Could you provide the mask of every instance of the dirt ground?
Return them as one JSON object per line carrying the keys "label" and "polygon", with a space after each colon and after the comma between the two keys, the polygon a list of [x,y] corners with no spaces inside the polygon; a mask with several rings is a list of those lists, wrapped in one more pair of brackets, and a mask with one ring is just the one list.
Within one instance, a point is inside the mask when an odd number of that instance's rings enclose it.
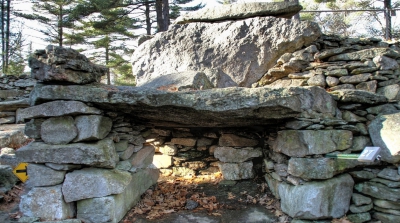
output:
{"label": "dirt ground", "polygon": [[5,197],[0,201],[0,222],[3,223],[9,223],[18,222],[18,218],[21,217],[21,213],[19,213],[19,209],[18,207],[20,200],[20,196],[23,194],[25,189],[23,184],[19,183],[10,191],[5,194],[1,195]]}
{"label": "dirt ground", "polygon": [[[247,212],[254,215],[254,213],[261,214],[262,221],[255,220],[250,222],[289,222],[287,217],[279,210],[279,202],[268,192],[265,184],[252,181],[244,181],[238,182],[230,181],[189,179],[179,178],[160,178],[157,184],[148,189],[136,206],[129,211],[119,223],[168,223],[172,222],[179,223],[191,223],[244,222],[238,218],[245,216]],[[18,208],[20,197],[24,191],[24,185],[20,183],[10,191],[0,203],[0,223],[16,223],[21,215]]]}
{"label": "dirt ground", "polygon": [[[284,214],[280,209],[280,204],[267,189],[267,185],[261,180],[241,181],[237,182],[233,181],[225,181],[215,180],[203,181],[196,179],[172,178],[161,178],[156,186],[151,188],[143,195],[141,200],[119,223],[168,223],[172,222],[177,223],[209,223],[262,222],[266,223],[283,222],[290,222],[289,217]],[[189,204],[197,204],[197,207],[192,206]]]}

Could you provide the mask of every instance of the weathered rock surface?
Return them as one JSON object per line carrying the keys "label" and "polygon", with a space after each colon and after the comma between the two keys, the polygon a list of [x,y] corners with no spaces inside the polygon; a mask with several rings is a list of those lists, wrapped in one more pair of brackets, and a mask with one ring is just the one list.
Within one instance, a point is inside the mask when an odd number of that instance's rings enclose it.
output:
{"label": "weathered rock surface", "polygon": [[373,214],[373,218],[380,220],[383,223],[388,223],[399,222],[400,220],[400,216],[398,215],[387,214],[387,213],[376,212]]}
{"label": "weathered rock surface", "polygon": [[330,93],[335,99],[336,100],[343,102],[359,103],[368,104],[375,104],[384,103],[388,101],[386,97],[384,96],[375,94],[371,92],[360,90],[347,89],[343,89],[341,90],[336,90]]}
{"label": "weathered rock surface", "polygon": [[25,108],[29,107],[29,99],[26,98],[26,99],[15,100],[11,101],[1,101],[0,104],[0,111],[15,111],[20,108]]}
{"label": "weathered rock surface", "polygon": [[356,206],[367,205],[365,204],[370,204],[372,203],[372,199],[371,198],[357,193],[353,193],[352,197],[352,201]]}
{"label": "weathered rock surface", "polygon": [[257,2],[252,3],[234,4],[226,4],[214,7],[209,7],[193,12],[184,15],[177,18],[175,22],[179,24],[183,24],[193,22],[210,22],[243,19],[260,16],[271,16],[283,18],[290,18],[301,10],[302,6],[297,4],[286,2],[271,2],[267,3]]}
{"label": "weathered rock surface", "polygon": [[233,134],[223,134],[219,139],[219,146],[234,147],[248,147],[255,146],[259,144],[259,141],[255,139],[250,139],[245,137],[241,137]]}
{"label": "weathered rock surface", "polygon": [[357,184],[356,184],[354,188],[359,192],[373,197],[375,198],[398,202],[400,201],[400,189],[398,188],[390,188],[382,184],[376,182],[372,182],[368,181],[370,182],[365,182]]}
{"label": "weathered rock surface", "polygon": [[395,202],[386,200],[378,199],[374,199],[373,201],[374,205],[379,207],[389,209],[400,210],[400,204],[399,202]]}
{"label": "weathered rock surface", "polygon": [[[366,163],[359,162],[356,160],[337,159],[323,158],[299,158],[293,157],[289,160],[288,169],[288,173],[294,176],[303,178],[304,179],[329,179],[338,174],[355,167],[358,166],[366,165]],[[372,165],[377,163],[371,163]]]}
{"label": "weathered rock surface", "polygon": [[1,125],[0,128],[0,148],[8,147],[17,148],[18,148],[27,142],[27,138],[24,133],[25,124],[19,124],[15,125],[11,124],[7,124],[5,125]]}
{"label": "weathered rock surface", "polygon": [[133,73],[137,78],[138,87],[160,76],[185,71],[200,71],[205,72],[214,86],[219,88],[234,86],[249,87],[263,76],[268,69],[272,68],[275,62],[282,54],[293,51],[311,43],[321,35],[319,28],[315,23],[270,17],[259,17],[242,20],[217,23],[193,23],[171,27],[168,31],[158,34],[152,39],[140,45],[131,58],[133,66]]}
{"label": "weathered rock surface", "polygon": [[20,210],[24,216],[31,217],[38,217],[42,220],[58,220],[72,218],[75,216],[76,210],[74,203],[67,203],[64,201],[61,189],[62,185],[56,185],[58,186],[44,187],[37,187],[33,188],[25,195],[21,196],[21,201],[19,205]]}
{"label": "weathered rock surface", "polygon": [[36,139],[40,139],[41,137],[41,126],[45,119],[41,119],[40,118],[36,119],[32,119],[28,122],[25,125],[25,129],[24,131],[25,135],[31,138]]}
{"label": "weathered rock surface", "polygon": [[369,59],[373,59],[374,57],[381,56],[387,56],[387,57],[395,59],[400,57],[400,53],[396,51],[389,48],[370,48],[372,49],[367,49],[349,53],[346,53],[330,57],[328,61],[353,61]]}
{"label": "weathered rock surface", "polygon": [[132,176],[129,172],[112,169],[113,170],[94,168],[84,168],[86,169],[76,170],[70,173],[66,174],[65,180],[62,187],[62,191],[66,202],[70,202],[90,198],[98,197],[102,197],[114,194],[119,194],[123,192],[132,180]]}
{"label": "weathered rock surface", "polygon": [[214,157],[218,159],[223,162],[232,163],[239,163],[247,161],[252,159],[258,157],[262,156],[262,151],[259,149],[255,149],[251,147],[241,148],[242,149],[237,149],[230,147],[217,147],[214,152]]}
{"label": "weathered rock surface", "polygon": [[292,186],[283,182],[279,186],[279,194],[281,198],[281,209],[290,216],[294,218],[314,220],[326,218],[341,218],[349,209],[350,201],[353,190],[354,181],[349,174],[344,174],[337,177],[325,181],[315,182],[310,182],[297,186]]}
{"label": "weathered rock surface", "polygon": [[323,130],[319,131],[307,130],[286,130],[284,131],[279,131],[278,136],[274,143],[272,147],[274,151],[278,152],[283,153],[289,156],[300,157],[304,157],[308,155],[323,154],[329,153],[338,150],[344,150],[348,148],[352,145],[352,140],[353,136],[351,131],[343,130]]}
{"label": "weathered rock surface", "polygon": [[247,162],[239,163],[228,163],[220,162],[218,163],[218,167],[219,167],[224,179],[227,180],[235,180],[250,179],[254,177],[254,173],[252,160]]}
{"label": "weathered rock surface", "polygon": [[183,91],[202,90],[214,88],[214,85],[210,81],[206,74],[204,72],[190,71],[185,71],[187,72],[182,72],[169,74],[158,77],[140,86],[140,88],[147,89],[145,88],[171,91]]}
{"label": "weathered rock surface", "polygon": [[381,95],[385,97],[389,100],[393,101],[400,100],[400,85],[398,84],[393,84],[380,88],[378,88],[377,93],[379,95]]}
{"label": "weathered rock surface", "polygon": [[106,137],[109,132],[110,132],[112,125],[112,121],[110,118],[98,115],[93,115],[85,116],[87,115],[83,116],[79,116],[75,118],[75,125],[78,131],[78,135],[77,136],[74,140],[74,142],[87,141],[91,141],[100,140]]}
{"label": "weathered rock surface", "polygon": [[37,164],[30,163],[27,168],[27,173],[29,177],[26,183],[28,185],[32,187],[50,186],[54,186],[60,184],[64,181],[64,176],[65,178],[66,171],[58,171],[46,166],[45,165]]}
{"label": "weathered rock surface", "polygon": [[400,147],[399,149],[400,141],[399,137],[400,133],[400,112],[397,113],[391,114],[386,115],[378,116],[372,121],[368,128],[372,141],[374,146],[379,146],[382,150],[380,153],[382,160],[387,162],[394,163],[398,163],[400,160]]}
{"label": "weathered rock surface", "polygon": [[132,167],[139,168],[143,168],[148,166],[153,162],[153,158],[155,151],[155,150],[154,146],[144,146],[143,148],[136,153],[134,153],[130,159],[131,161]]}
{"label": "weathered rock surface", "polygon": [[[82,86],[76,85],[61,86],[55,85],[43,85],[37,84],[32,93],[32,99],[35,104],[50,100],[76,100],[95,103],[100,108],[123,111],[133,116],[147,120],[156,120],[158,125],[162,124],[166,126],[199,126],[210,127],[260,125],[271,123],[276,123],[276,119],[295,117],[305,111],[312,111],[326,115],[334,116],[336,109],[336,103],[325,90],[317,87],[265,88],[235,88],[213,89],[200,91],[186,92],[150,91],[142,91],[137,88],[125,87],[113,87],[99,84]],[[41,115],[41,112],[34,112]]]}
{"label": "weathered rock surface", "polygon": [[77,218],[82,220],[88,223],[97,223],[101,222],[118,223],[131,208],[139,201],[140,197],[149,187],[157,182],[159,175],[158,170],[154,169],[142,169],[131,175],[131,179],[129,183],[126,187],[123,192],[117,195],[112,195],[104,197],[81,200],[77,202]]}
{"label": "weathered rock surface", "polygon": [[113,141],[110,139],[106,139],[93,143],[76,143],[64,145],[50,145],[40,142],[33,142],[17,150],[16,153],[17,157],[22,161],[26,162],[45,163],[72,164],[83,164],[96,167],[110,168],[114,168],[118,159],[118,155],[116,154]]}
{"label": "weathered rock surface", "polygon": [[167,155],[155,154],[153,158],[153,163],[156,167],[160,169],[165,168],[171,167],[173,164],[173,160],[172,156]]}
{"label": "weathered rock surface", "polygon": [[49,45],[43,50],[36,50],[33,57],[29,58],[29,65],[31,69],[32,77],[43,82],[66,82],[80,84],[85,84],[95,82],[99,82],[101,77],[106,74],[108,68],[91,63],[85,56],[70,48],[65,48]]}
{"label": "weathered rock surface", "polygon": [[52,145],[63,144],[67,144],[70,142],[77,136],[78,132],[76,127],[74,123],[74,118],[71,116],[64,116],[60,117],[56,117],[50,118],[44,121],[41,125],[41,130],[40,134],[43,141],[48,144],[54,144]]}
{"label": "weathered rock surface", "polygon": [[5,193],[12,189],[13,186],[18,182],[18,178],[13,174],[13,170],[11,166],[7,165],[0,165],[0,193]]}
{"label": "weathered rock surface", "polygon": [[[72,115],[97,114],[101,114],[101,112],[98,108],[90,107],[79,101],[59,101],[53,100],[55,101],[45,103],[27,108],[19,111],[19,120],[48,117],[54,117]],[[69,97],[67,96],[66,100]]]}

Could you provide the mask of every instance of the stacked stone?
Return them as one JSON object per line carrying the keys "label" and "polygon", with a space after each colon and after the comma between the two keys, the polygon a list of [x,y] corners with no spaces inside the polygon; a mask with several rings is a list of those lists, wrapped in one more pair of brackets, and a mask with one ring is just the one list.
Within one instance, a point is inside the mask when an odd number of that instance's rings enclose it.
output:
{"label": "stacked stone", "polygon": [[[27,172],[29,178],[26,184],[30,189],[27,194],[21,197],[20,209],[25,217],[37,217],[43,220],[60,220],[72,218],[76,218],[85,222],[117,222],[122,219],[126,212],[140,199],[140,195],[157,181],[158,174],[157,170],[138,165],[134,171],[130,168],[121,168],[126,164],[117,150],[123,148],[119,143],[123,138],[118,129],[122,127],[118,119],[89,104],[78,101],[70,101],[58,100],[40,104],[21,110],[18,117],[22,120],[31,120],[26,124],[25,133],[35,141],[17,150],[16,155],[20,161],[29,162]],[[32,74],[37,78],[45,83],[52,82],[74,84],[88,84],[98,81],[101,75],[105,74],[106,69],[90,63],[85,57],[72,50],[49,46],[43,51],[35,52],[36,58],[31,59]],[[124,131],[125,135],[132,133]],[[83,77],[80,73],[85,73]]]}
{"label": "stacked stone", "polygon": [[15,76],[11,75],[5,75],[0,77],[0,124],[12,124],[16,123],[16,111],[21,108],[25,108],[29,106],[28,98],[31,91],[36,83],[36,80],[32,79],[26,75]]}
{"label": "stacked stone", "polygon": [[400,176],[397,168],[389,166],[389,167],[382,169],[375,169],[367,168],[357,171],[349,172],[357,182],[355,186],[355,192],[352,198],[352,203],[350,207],[350,212],[353,214],[347,214],[350,216],[357,222],[365,222],[369,220],[367,217],[371,212],[373,218],[379,220],[384,223],[394,222],[398,222],[400,218],[399,213],[398,191],[400,186],[399,179],[400,181]]}
{"label": "stacked stone", "polygon": [[199,175],[206,175],[218,172],[215,162],[216,160],[212,155],[215,142],[217,138],[217,134],[212,132],[206,134],[201,132],[196,132],[189,128],[175,128],[173,129],[152,129],[146,133],[146,143],[149,144],[154,145],[156,149],[156,153],[154,157],[154,165],[161,170],[164,175],[170,175],[184,177],[193,177]]}
{"label": "stacked stone", "polygon": [[220,171],[225,180],[233,180],[252,179],[255,175],[252,159],[263,156],[261,147],[255,147],[260,144],[258,139],[255,139],[235,134],[235,130],[214,132],[205,130],[199,130],[187,128],[173,128],[171,129],[150,129],[146,135],[146,144],[151,144],[156,148],[156,152],[153,164],[165,175],[184,176],[188,177],[202,175],[211,175]]}
{"label": "stacked stone", "polygon": [[274,68],[271,68],[263,78],[257,83],[262,86],[267,85],[273,87],[306,86],[319,86],[330,91],[352,90],[356,89],[370,92],[385,96],[390,101],[395,101],[400,99],[400,72],[399,68],[400,56],[400,49],[397,42],[389,44],[376,39],[368,39],[364,40],[356,39],[341,39],[337,37],[324,36],[313,45],[293,53],[287,53],[281,56]]}

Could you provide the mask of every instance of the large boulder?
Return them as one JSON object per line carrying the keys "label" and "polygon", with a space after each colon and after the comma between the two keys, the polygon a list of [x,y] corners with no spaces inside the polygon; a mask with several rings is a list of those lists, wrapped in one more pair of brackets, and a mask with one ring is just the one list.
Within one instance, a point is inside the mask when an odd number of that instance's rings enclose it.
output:
{"label": "large boulder", "polygon": [[189,13],[177,18],[175,22],[179,24],[183,24],[191,22],[212,22],[228,20],[233,20],[242,19],[260,16],[271,16],[283,18],[290,18],[301,10],[303,6],[288,2],[251,2],[253,3],[236,4],[232,4],[222,5],[215,7],[207,7],[197,11]]}
{"label": "large boulder", "polygon": [[275,123],[277,120],[297,117],[303,113],[320,115],[326,117],[333,117],[336,112],[336,103],[326,91],[318,87],[263,88],[237,88],[237,87],[186,92],[182,91],[174,92],[154,90],[145,90],[133,87],[116,87],[99,84],[87,85],[69,85],[65,86],[37,84],[30,97],[34,103],[52,100],[78,100],[84,102],[90,102],[102,109],[118,110],[129,114],[133,117],[139,118],[167,126],[192,126],[214,127],[259,125]]}
{"label": "large boulder", "polygon": [[382,160],[387,162],[394,163],[398,163],[400,160],[400,147],[399,149],[400,141],[399,137],[400,133],[400,112],[397,113],[377,116],[377,118],[373,120],[370,124],[368,128],[370,136],[374,146],[381,147],[382,151],[380,153]]}
{"label": "large boulder", "polygon": [[141,44],[132,56],[133,73],[137,78],[137,85],[141,86],[163,75],[188,71],[201,71],[205,72],[215,87],[219,88],[233,86],[249,87],[263,76],[269,69],[273,67],[277,59],[284,53],[292,52],[315,41],[322,33],[316,23],[271,17],[258,17],[234,21],[227,21],[219,23],[193,23],[172,26],[168,31],[156,34],[154,38]]}
{"label": "large boulder", "polygon": [[350,202],[353,191],[354,182],[351,176],[347,174],[344,174],[337,177],[324,181],[307,182],[302,185],[294,186],[284,183],[279,184],[279,195],[281,199],[281,205],[282,211],[286,213],[293,218],[314,220],[328,218],[340,218],[346,214],[350,206]]}
{"label": "large boulder", "polygon": [[85,56],[70,48],[64,48],[50,45],[44,50],[37,50],[29,60],[29,65],[31,69],[32,77],[43,82],[66,82],[78,84],[85,84],[95,82],[99,82],[101,77],[107,73],[108,68],[91,63]]}

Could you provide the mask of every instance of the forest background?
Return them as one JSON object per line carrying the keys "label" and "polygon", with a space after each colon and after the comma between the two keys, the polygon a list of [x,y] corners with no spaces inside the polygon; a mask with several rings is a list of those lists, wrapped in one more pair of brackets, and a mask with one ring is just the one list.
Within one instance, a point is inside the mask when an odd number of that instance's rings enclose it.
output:
{"label": "forest background", "polygon": [[[263,2],[271,2],[271,0],[131,0],[0,0],[0,21],[2,46],[1,51],[0,75],[16,75],[29,74],[28,61],[29,56],[37,49],[43,49],[50,44],[72,48],[80,51],[88,57],[92,62],[110,67],[110,71],[105,79],[105,83],[119,85],[135,85],[129,60],[131,55],[137,47],[136,40],[140,35],[151,35],[168,30],[168,28],[178,16],[189,11],[199,10],[204,7],[214,7],[218,4],[231,4],[256,1]],[[325,34],[334,34],[346,37],[373,37],[393,41],[400,38],[400,15],[396,17],[396,12],[400,13],[400,0],[283,0],[299,2],[304,8],[295,19],[314,21],[318,23]]]}

